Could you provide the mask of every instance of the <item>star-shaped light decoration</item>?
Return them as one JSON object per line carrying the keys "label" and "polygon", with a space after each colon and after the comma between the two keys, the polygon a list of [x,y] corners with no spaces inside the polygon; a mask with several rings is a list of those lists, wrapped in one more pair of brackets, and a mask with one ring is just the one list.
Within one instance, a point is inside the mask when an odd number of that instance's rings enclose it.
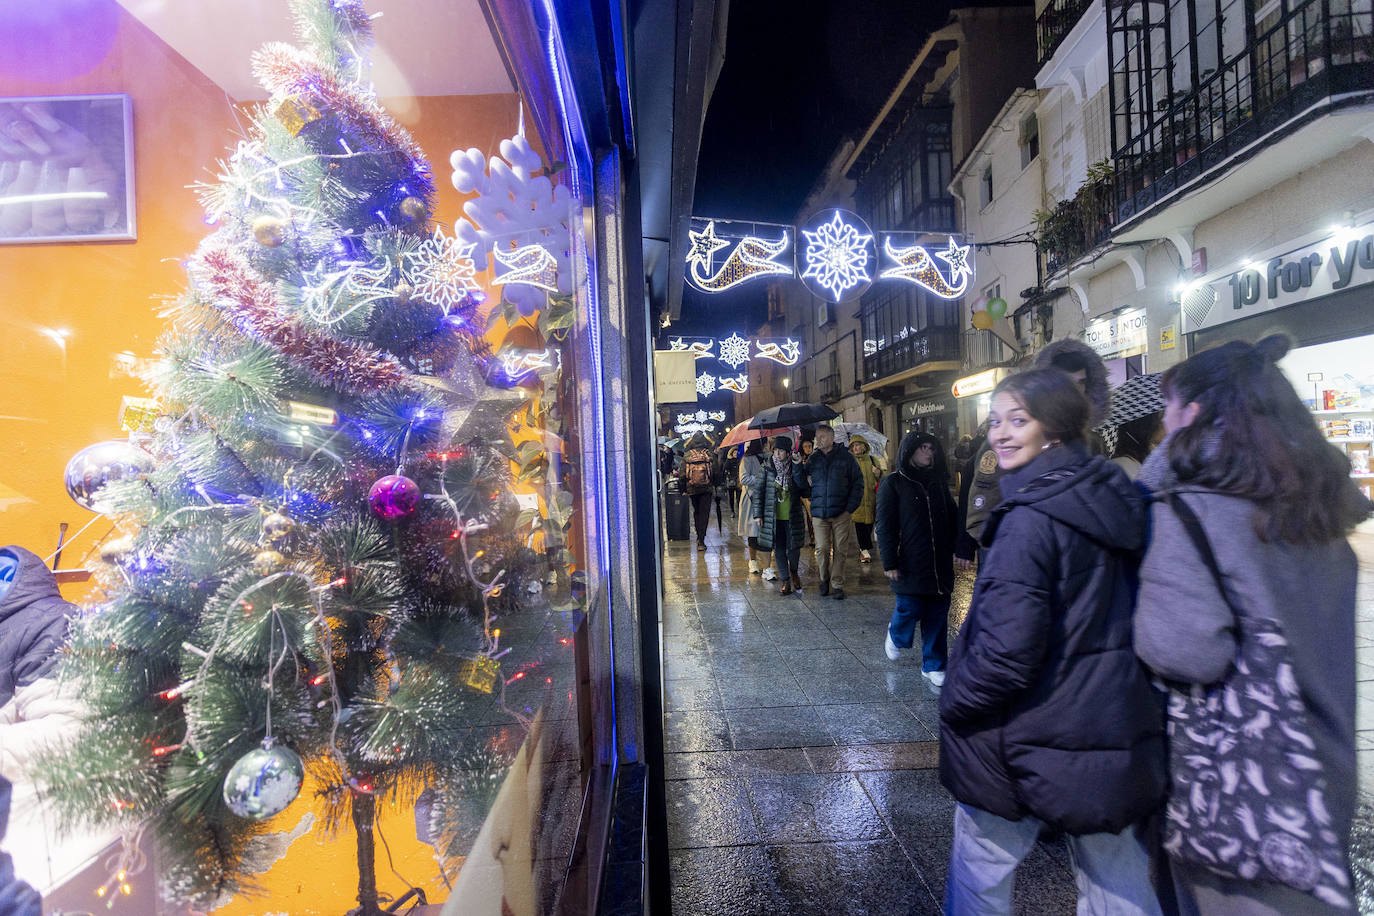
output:
{"label": "star-shaped light decoration", "polygon": [[480,290],[475,278],[476,267],[473,256],[476,244],[462,244],[458,239],[444,236],[441,230],[436,228],[433,237],[422,243],[416,251],[404,254],[412,287],[416,296],[447,309],[463,300],[467,293]]}
{"label": "star-shaped light decoration", "polygon": [[837,209],[829,221],[819,225],[815,231],[801,230],[806,241],[804,278],[814,279],[819,286],[828,291],[835,302],[841,301],[847,291],[871,280],[867,268],[869,257],[868,247],[873,235],[860,233],[854,226],[846,222]]}
{"label": "star-shaped light decoration", "polygon": [[947,250],[943,252],[936,252],[936,256],[950,264],[952,283],[957,286],[962,277],[973,274],[972,268],[966,263],[971,246],[960,246],[955,243],[954,238],[949,237]]}
{"label": "star-shaped light decoration", "polygon": [[703,374],[697,377],[696,384],[697,393],[701,396],[710,396],[716,389],[716,376],[709,374]]}
{"label": "star-shaped light decoration", "polygon": [[730,244],[729,240],[718,238],[715,234],[714,221],[709,221],[705,229],[701,232],[689,230],[689,241],[690,245],[686,260],[689,266],[697,264],[702,264],[708,274],[713,271],[713,263],[714,253]]}
{"label": "star-shaped light decoration", "polygon": [[724,338],[719,341],[719,361],[736,369],[750,360],[750,344],[748,340],[734,332],[730,337]]}

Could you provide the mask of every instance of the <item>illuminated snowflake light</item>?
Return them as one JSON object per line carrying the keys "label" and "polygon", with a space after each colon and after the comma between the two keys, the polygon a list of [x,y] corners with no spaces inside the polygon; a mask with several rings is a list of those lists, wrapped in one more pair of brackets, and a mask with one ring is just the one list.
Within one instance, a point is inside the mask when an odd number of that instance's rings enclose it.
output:
{"label": "illuminated snowflake light", "polygon": [[806,242],[804,255],[805,267],[801,278],[814,280],[815,284],[828,293],[828,298],[836,302],[842,301],[850,291],[872,281],[868,271],[872,234],[862,232],[843,217],[841,211],[835,209],[830,220],[819,224],[815,230],[801,230]]}
{"label": "illuminated snowflake light", "polygon": [[436,228],[434,235],[421,244],[417,250],[404,255],[410,278],[416,296],[446,309],[460,302],[466,294],[480,289],[475,279],[475,264],[473,256],[476,245],[462,243],[458,239],[444,236],[441,230]]}
{"label": "illuminated snowflake light", "polygon": [[736,333],[726,338],[719,340],[719,361],[735,369],[746,363],[750,360],[750,341]]}
{"label": "illuminated snowflake light", "polygon": [[709,396],[715,392],[717,385],[717,381],[715,376],[710,374],[703,374],[697,377],[696,386],[697,393],[701,396]]}

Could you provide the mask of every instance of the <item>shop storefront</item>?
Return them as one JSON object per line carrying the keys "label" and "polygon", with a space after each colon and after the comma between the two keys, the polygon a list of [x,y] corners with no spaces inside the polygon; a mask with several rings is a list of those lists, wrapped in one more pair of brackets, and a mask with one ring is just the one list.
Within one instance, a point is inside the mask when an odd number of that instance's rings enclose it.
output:
{"label": "shop storefront", "polygon": [[[64,670],[95,713],[67,740],[48,798],[20,785],[4,848],[50,906],[76,912],[113,897],[129,912],[334,913],[429,901],[414,913],[592,912],[604,891],[622,766],[638,767],[626,823],[645,820],[644,764],[659,746],[656,668],[642,693],[638,599],[656,593],[654,545],[636,542],[634,529],[655,530],[651,455],[638,462],[631,442],[653,440],[648,351],[639,282],[638,180],[630,154],[626,33],[616,4],[420,1],[386,5],[340,0],[276,3],[139,4],[54,0],[42,16],[0,11],[6,54],[0,79],[7,115],[0,164],[0,272],[7,278],[0,414],[10,456],[0,474],[7,537],[56,569],[63,596],[81,608]],[[48,804],[89,823],[63,841]],[[644,888],[642,837],[620,852]]]}
{"label": "shop storefront", "polygon": [[1149,345],[1149,325],[1146,309],[1127,306],[1094,321],[1083,330],[1083,341],[1102,357],[1108,373],[1108,386],[1114,388],[1130,378],[1148,371],[1144,364]]}
{"label": "shop storefront", "polygon": [[961,435],[972,435],[986,419],[990,409],[992,392],[1000,382],[1010,374],[1010,370],[999,367],[982,371],[956,380],[950,389],[957,404],[958,426]]}
{"label": "shop storefront", "polygon": [[1185,293],[1182,309],[1191,352],[1233,339],[1255,341],[1272,332],[1286,332],[1296,344],[1280,365],[1331,441],[1341,447],[1351,459],[1352,471],[1367,495],[1374,496],[1374,465],[1370,462],[1374,440],[1374,222],[1368,214],[1351,225],[1317,239],[1283,245]]}
{"label": "shop storefront", "polygon": [[916,399],[902,403],[899,408],[902,436],[914,431],[929,433],[940,439],[949,452],[958,437],[956,405],[952,398],[937,397]]}

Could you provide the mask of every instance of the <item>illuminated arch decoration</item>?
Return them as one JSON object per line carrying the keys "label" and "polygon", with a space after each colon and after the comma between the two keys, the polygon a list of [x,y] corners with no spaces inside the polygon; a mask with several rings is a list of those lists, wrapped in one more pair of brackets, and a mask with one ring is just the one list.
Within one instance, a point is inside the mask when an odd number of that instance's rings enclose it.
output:
{"label": "illuminated arch decoration", "polygon": [[675,421],[680,423],[687,422],[698,422],[703,423],[711,421],[724,422],[727,413],[724,410],[708,411],[704,409],[699,409],[695,411],[688,411],[678,414]]}
{"label": "illuminated arch decoration", "polygon": [[786,339],[780,342],[760,340],[756,342],[756,358],[768,359],[788,367],[793,366],[799,361],[800,353],[800,348],[796,340]]}
{"label": "illuminated arch decoration", "polygon": [[861,218],[849,211],[835,209],[822,212],[809,221],[810,228],[800,229],[805,244],[801,262],[803,266],[800,277],[812,292],[829,301],[837,303],[861,294],[870,285],[875,258],[872,242],[873,233]]}
{"label": "illuminated arch decoration", "polygon": [[[894,234],[887,234],[883,242],[884,253],[894,264],[879,274],[881,279],[900,279],[913,283],[944,299],[951,300],[960,298],[967,289],[973,273],[969,260],[972,245],[958,245],[953,237],[949,237],[945,251],[936,250],[933,256],[925,246],[918,244],[901,247],[893,247]],[[949,265],[943,274],[936,264],[936,257]]]}
{"label": "illuminated arch decoration", "polygon": [[769,276],[791,275],[794,269],[789,265],[778,263],[775,259],[787,251],[790,243],[786,228],[779,239],[766,239],[751,235],[743,235],[734,240],[734,246],[719,269],[715,268],[716,252],[731,246],[731,237],[722,238],[716,235],[716,221],[710,219],[702,231],[689,230],[689,249],[686,260],[688,281],[699,290],[710,293],[722,292],[755,278]]}
{"label": "illuminated arch decoration", "polygon": [[714,338],[696,338],[676,337],[669,339],[669,350],[674,351],[691,351],[695,359],[710,358],[715,358],[715,350],[716,342]]}
{"label": "illuminated arch decoration", "polygon": [[741,374],[732,378],[721,377],[718,381],[720,389],[729,390],[738,393],[743,393],[747,391],[749,386],[748,374]]}

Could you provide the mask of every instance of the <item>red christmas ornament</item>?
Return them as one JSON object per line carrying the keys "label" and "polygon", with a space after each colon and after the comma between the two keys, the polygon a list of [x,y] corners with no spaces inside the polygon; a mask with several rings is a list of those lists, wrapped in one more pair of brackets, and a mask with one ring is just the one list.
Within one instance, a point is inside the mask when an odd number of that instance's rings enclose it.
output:
{"label": "red christmas ornament", "polygon": [[421,497],[420,487],[410,478],[400,475],[388,475],[381,478],[372,485],[367,498],[371,510],[379,517],[388,520],[394,520],[412,515],[418,507]]}

